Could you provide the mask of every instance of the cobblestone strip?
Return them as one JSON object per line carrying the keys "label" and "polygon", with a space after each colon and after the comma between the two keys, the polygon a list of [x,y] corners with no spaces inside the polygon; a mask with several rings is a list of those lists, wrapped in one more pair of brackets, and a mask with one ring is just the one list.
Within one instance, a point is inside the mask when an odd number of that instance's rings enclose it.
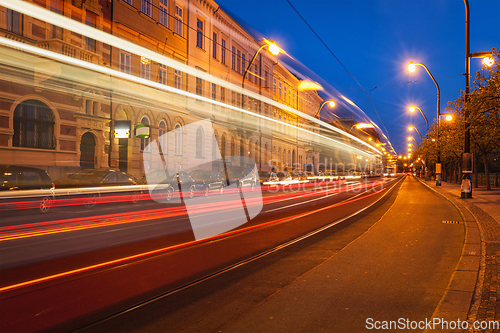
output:
{"label": "cobblestone strip", "polygon": [[480,274],[479,280],[482,282],[476,288],[468,318],[470,328],[467,332],[494,332],[494,330],[475,330],[471,327],[474,321],[500,321],[500,226],[496,220],[472,203],[466,201],[465,205],[476,218],[480,227],[484,252],[482,259]]}
{"label": "cobblestone strip", "polygon": [[445,190],[441,190],[451,199],[455,201],[460,201],[474,216],[478,224],[481,234],[482,252],[480,268],[478,279],[471,306],[468,316],[469,328],[466,332],[494,332],[494,330],[476,330],[472,327],[475,321],[496,321],[500,320],[500,224],[488,214],[468,200],[463,200],[459,199],[452,193]]}

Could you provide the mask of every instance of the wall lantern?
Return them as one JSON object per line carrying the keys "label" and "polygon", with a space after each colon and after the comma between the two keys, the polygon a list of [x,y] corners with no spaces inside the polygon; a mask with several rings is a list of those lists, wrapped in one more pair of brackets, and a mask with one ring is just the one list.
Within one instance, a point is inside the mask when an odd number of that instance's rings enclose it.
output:
{"label": "wall lantern", "polygon": [[115,120],[114,123],[114,134],[115,138],[130,138],[131,122],[130,120]]}

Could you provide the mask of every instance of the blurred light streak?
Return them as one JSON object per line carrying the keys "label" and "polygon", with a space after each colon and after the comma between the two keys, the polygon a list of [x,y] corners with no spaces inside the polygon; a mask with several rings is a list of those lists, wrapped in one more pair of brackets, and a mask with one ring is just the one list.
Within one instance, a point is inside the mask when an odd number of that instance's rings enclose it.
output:
{"label": "blurred light streak", "polygon": [[[155,52],[119,38],[66,17],[50,11],[36,5],[19,0],[0,0],[0,5],[74,32],[101,41],[105,43],[147,58],[158,62],[165,65],[179,69],[184,72],[214,83],[234,91],[241,93],[295,114],[301,117],[348,137],[369,148],[380,155],[373,147],[362,140],[338,128],[288,106],[280,103],[256,93],[242,89],[240,86],[235,85],[206,73],[161,55]],[[263,116],[221,103],[213,100],[172,88],[166,89],[159,84],[149,84],[154,82],[143,79],[126,74],[128,80],[139,82],[143,84],[166,90],[176,90],[175,93],[184,95],[228,108],[273,121],[274,119]],[[2,37],[1,43],[22,49],[23,46],[33,49],[29,52],[37,53],[35,49],[41,50],[40,48],[27,46],[23,43],[18,43]],[[343,145],[366,154],[370,154],[369,153],[343,143],[307,130],[308,134],[316,135]],[[80,60],[79,66],[90,67],[94,67],[93,70],[100,71],[96,65],[90,66],[84,64],[93,65]],[[283,122],[282,124],[301,130],[305,130]],[[46,51],[48,53],[56,54],[54,52]],[[11,44],[6,41],[14,42]]]}
{"label": "blurred light streak", "polygon": [[154,250],[105,262],[51,275],[3,287],[0,288],[0,293],[2,293],[21,288],[73,275],[80,273],[107,267],[117,264],[139,259],[158,254],[165,253],[170,251],[203,243],[207,243],[217,239],[221,239],[227,237],[272,225],[288,222],[337,207],[367,198],[387,190],[387,187],[383,187],[379,190],[361,197],[357,197],[363,193],[356,195],[356,198],[351,198],[335,204],[292,216],[279,219],[248,227],[231,231],[211,237]]}
{"label": "blurred light streak", "polygon": [[[187,212],[184,206],[178,207],[171,207],[164,209],[145,210],[138,212],[132,212],[102,215],[89,217],[60,220],[7,226],[0,227],[0,241],[5,241],[23,238],[33,237],[103,227],[114,225],[142,222],[151,220],[185,216]],[[270,204],[287,200],[292,200],[309,197],[319,196],[327,193],[326,198],[329,192],[347,192],[363,188],[363,184],[348,189],[340,187],[328,188],[329,183],[324,182],[318,185],[327,186],[327,188],[311,192],[305,194],[293,192],[283,195],[277,195],[263,198],[263,204]],[[222,201],[215,203],[201,204],[193,207],[198,214],[203,213],[220,212],[220,209],[230,209],[239,207],[239,201]],[[256,201],[246,200],[244,204],[248,205],[259,204],[260,200]],[[383,184],[385,180],[369,184],[372,188],[373,187]],[[317,188],[318,184],[311,184]],[[364,184],[366,189],[368,184]]]}

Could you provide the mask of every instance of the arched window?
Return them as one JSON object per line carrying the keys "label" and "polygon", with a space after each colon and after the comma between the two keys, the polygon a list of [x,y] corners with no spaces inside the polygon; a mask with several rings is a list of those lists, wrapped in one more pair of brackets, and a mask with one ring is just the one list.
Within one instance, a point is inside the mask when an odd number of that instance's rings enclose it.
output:
{"label": "arched window", "polygon": [[196,157],[200,158],[203,157],[203,128],[199,126],[196,132]]}
{"label": "arched window", "polygon": [[167,134],[166,127],[166,122],[163,120],[159,122],[158,141],[160,144],[160,148],[161,152],[165,155],[168,154],[168,144],[167,137],[166,132]]}
{"label": "arched window", "polygon": [[14,125],[13,146],[18,147],[23,147],[45,149],[55,149],[56,143],[54,135],[54,117],[52,112],[48,106],[42,102],[35,100],[28,100],[19,104],[14,111]]}
{"label": "arched window", "polygon": [[182,155],[182,133],[181,126],[178,122],[178,124],[176,124],[174,131],[174,151],[175,155]]}
{"label": "arched window", "polygon": [[[147,138],[141,138],[140,141],[140,149],[142,152],[149,143],[149,137]],[[149,119],[145,116],[143,116],[141,120],[141,124],[148,126],[150,125]]]}
{"label": "arched window", "polygon": [[[221,148],[220,146],[221,156],[224,157],[225,157],[226,153],[226,136],[224,133],[221,138]],[[232,141],[232,146],[234,142],[234,138]]]}

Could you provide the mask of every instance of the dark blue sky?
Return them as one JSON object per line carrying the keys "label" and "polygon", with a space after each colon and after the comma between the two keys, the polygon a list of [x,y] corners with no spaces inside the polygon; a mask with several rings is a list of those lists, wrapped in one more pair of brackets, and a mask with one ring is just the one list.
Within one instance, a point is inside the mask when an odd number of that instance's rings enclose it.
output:
{"label": "dark blue sky", "polygon": [[[313,33],[285,0],[219,0],[219,4],[237,19],[245,22],[268,39],[275,40],[277,44],[361,108],[385,132],[384,125],[387,130],[392,144],[398,153],[406,153],[408,132],[407,127],[411,124],[418,127],[422,135],[425,135],[425,121],[421,115],[408,113],[408,105],[419,105],[431,123],[436,117],[437,110],[436,87],[423,68],[417,67],[416,73],[408,73],[407,66],[410,60],[425,64],[438,82],[441,92],[441,112],[445,112],[447,102],[457,99],[465,84],[465,6],[462,0],[289,0],[358,82],[367,90],[382,121],[383,125],[365,93]],[[471,52],[483,52],[500,47],[500,0],[469,0],[470,10]],[[481,61],[472,59],[471,64],[471,74],[481,68]],[[416,84],[405,82],[419,80]]]}

